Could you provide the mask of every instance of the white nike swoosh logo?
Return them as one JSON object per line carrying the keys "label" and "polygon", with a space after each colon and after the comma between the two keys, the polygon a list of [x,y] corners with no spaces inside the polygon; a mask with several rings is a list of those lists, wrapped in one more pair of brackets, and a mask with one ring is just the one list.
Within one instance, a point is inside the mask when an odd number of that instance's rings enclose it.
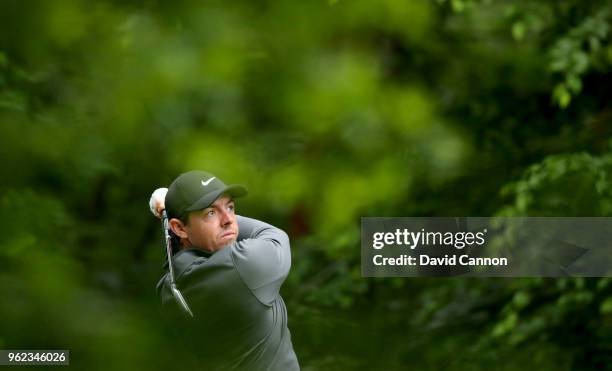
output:
{"label": "white nike swoosh logo", "polygon": [[211,178],[206,181],[202,180],[201,182],[203,186],[207,186],[212,180],[216,178],[217,177],[213,177]]}

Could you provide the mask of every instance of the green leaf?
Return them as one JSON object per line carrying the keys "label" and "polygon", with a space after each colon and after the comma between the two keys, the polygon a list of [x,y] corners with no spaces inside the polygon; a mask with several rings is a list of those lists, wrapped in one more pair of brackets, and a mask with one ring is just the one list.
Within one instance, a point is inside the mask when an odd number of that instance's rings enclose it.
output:
{"label": "green leaf", "polygon": [[526,28],[525,24],[521,21],[517,21],[519,22],[515,22],[512,26],[512,34],[513,38],[517,41],[520,41],[524,39],[526,32]]}
{"label": "green leaf", "polygon": [[600,307],[600,312],[603,314],[612,314],[612,296],[610,296],[603,301]]}
{"label": "green leaf", "polygon": [[567,88],[562,84],[558,84],[556,88],[554,89],[553,94],[553,98],[554,100],[558,105],[561,109],[567,108],[571,100],[571,95]]}

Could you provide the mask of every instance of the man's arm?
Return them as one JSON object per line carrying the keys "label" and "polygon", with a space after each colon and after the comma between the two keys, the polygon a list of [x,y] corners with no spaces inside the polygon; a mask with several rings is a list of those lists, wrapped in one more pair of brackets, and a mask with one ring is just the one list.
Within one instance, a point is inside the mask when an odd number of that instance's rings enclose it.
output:
{"label": "man's arm", "polygon": [[277,297],[281,286],[288,274],[291,264],[290,245],[288,236],[284,231],[269,224],[248,217],[236,216],[239,227],[239,235],[237,240],[232,246],[231,256],[241,278],[259,300],[269,306]]}

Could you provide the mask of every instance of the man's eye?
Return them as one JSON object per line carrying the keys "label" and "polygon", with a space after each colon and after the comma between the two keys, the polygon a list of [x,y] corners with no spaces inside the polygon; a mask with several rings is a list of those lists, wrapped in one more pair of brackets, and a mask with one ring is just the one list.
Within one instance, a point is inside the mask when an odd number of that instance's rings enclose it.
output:
{"label": "man's eye", "polygon": [[215,210],[210,210],[207,212],[207,216],[214,216],[215,214]]}
{"label": "man's eye", "polygon": [[228,205],[227,209],[232,212],[235,210],[235,206],[233,205]]}

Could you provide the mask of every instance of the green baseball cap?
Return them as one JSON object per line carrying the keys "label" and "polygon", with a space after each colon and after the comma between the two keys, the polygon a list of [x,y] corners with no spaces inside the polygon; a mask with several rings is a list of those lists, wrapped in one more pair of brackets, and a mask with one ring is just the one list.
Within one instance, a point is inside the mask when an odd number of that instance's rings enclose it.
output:
{"label": "green baseball cap", "polygon": [[228,194],[234,198],[241,197],[248,193],[247,189],[241,185],[226,185],[223,181],[212,174],[204,171],[194,170],[179,175],[171,184],[165,197],[165,205],[168,218],[181,218],[186,212],[200,210],[209,207],[217,198],[223,194]]}

